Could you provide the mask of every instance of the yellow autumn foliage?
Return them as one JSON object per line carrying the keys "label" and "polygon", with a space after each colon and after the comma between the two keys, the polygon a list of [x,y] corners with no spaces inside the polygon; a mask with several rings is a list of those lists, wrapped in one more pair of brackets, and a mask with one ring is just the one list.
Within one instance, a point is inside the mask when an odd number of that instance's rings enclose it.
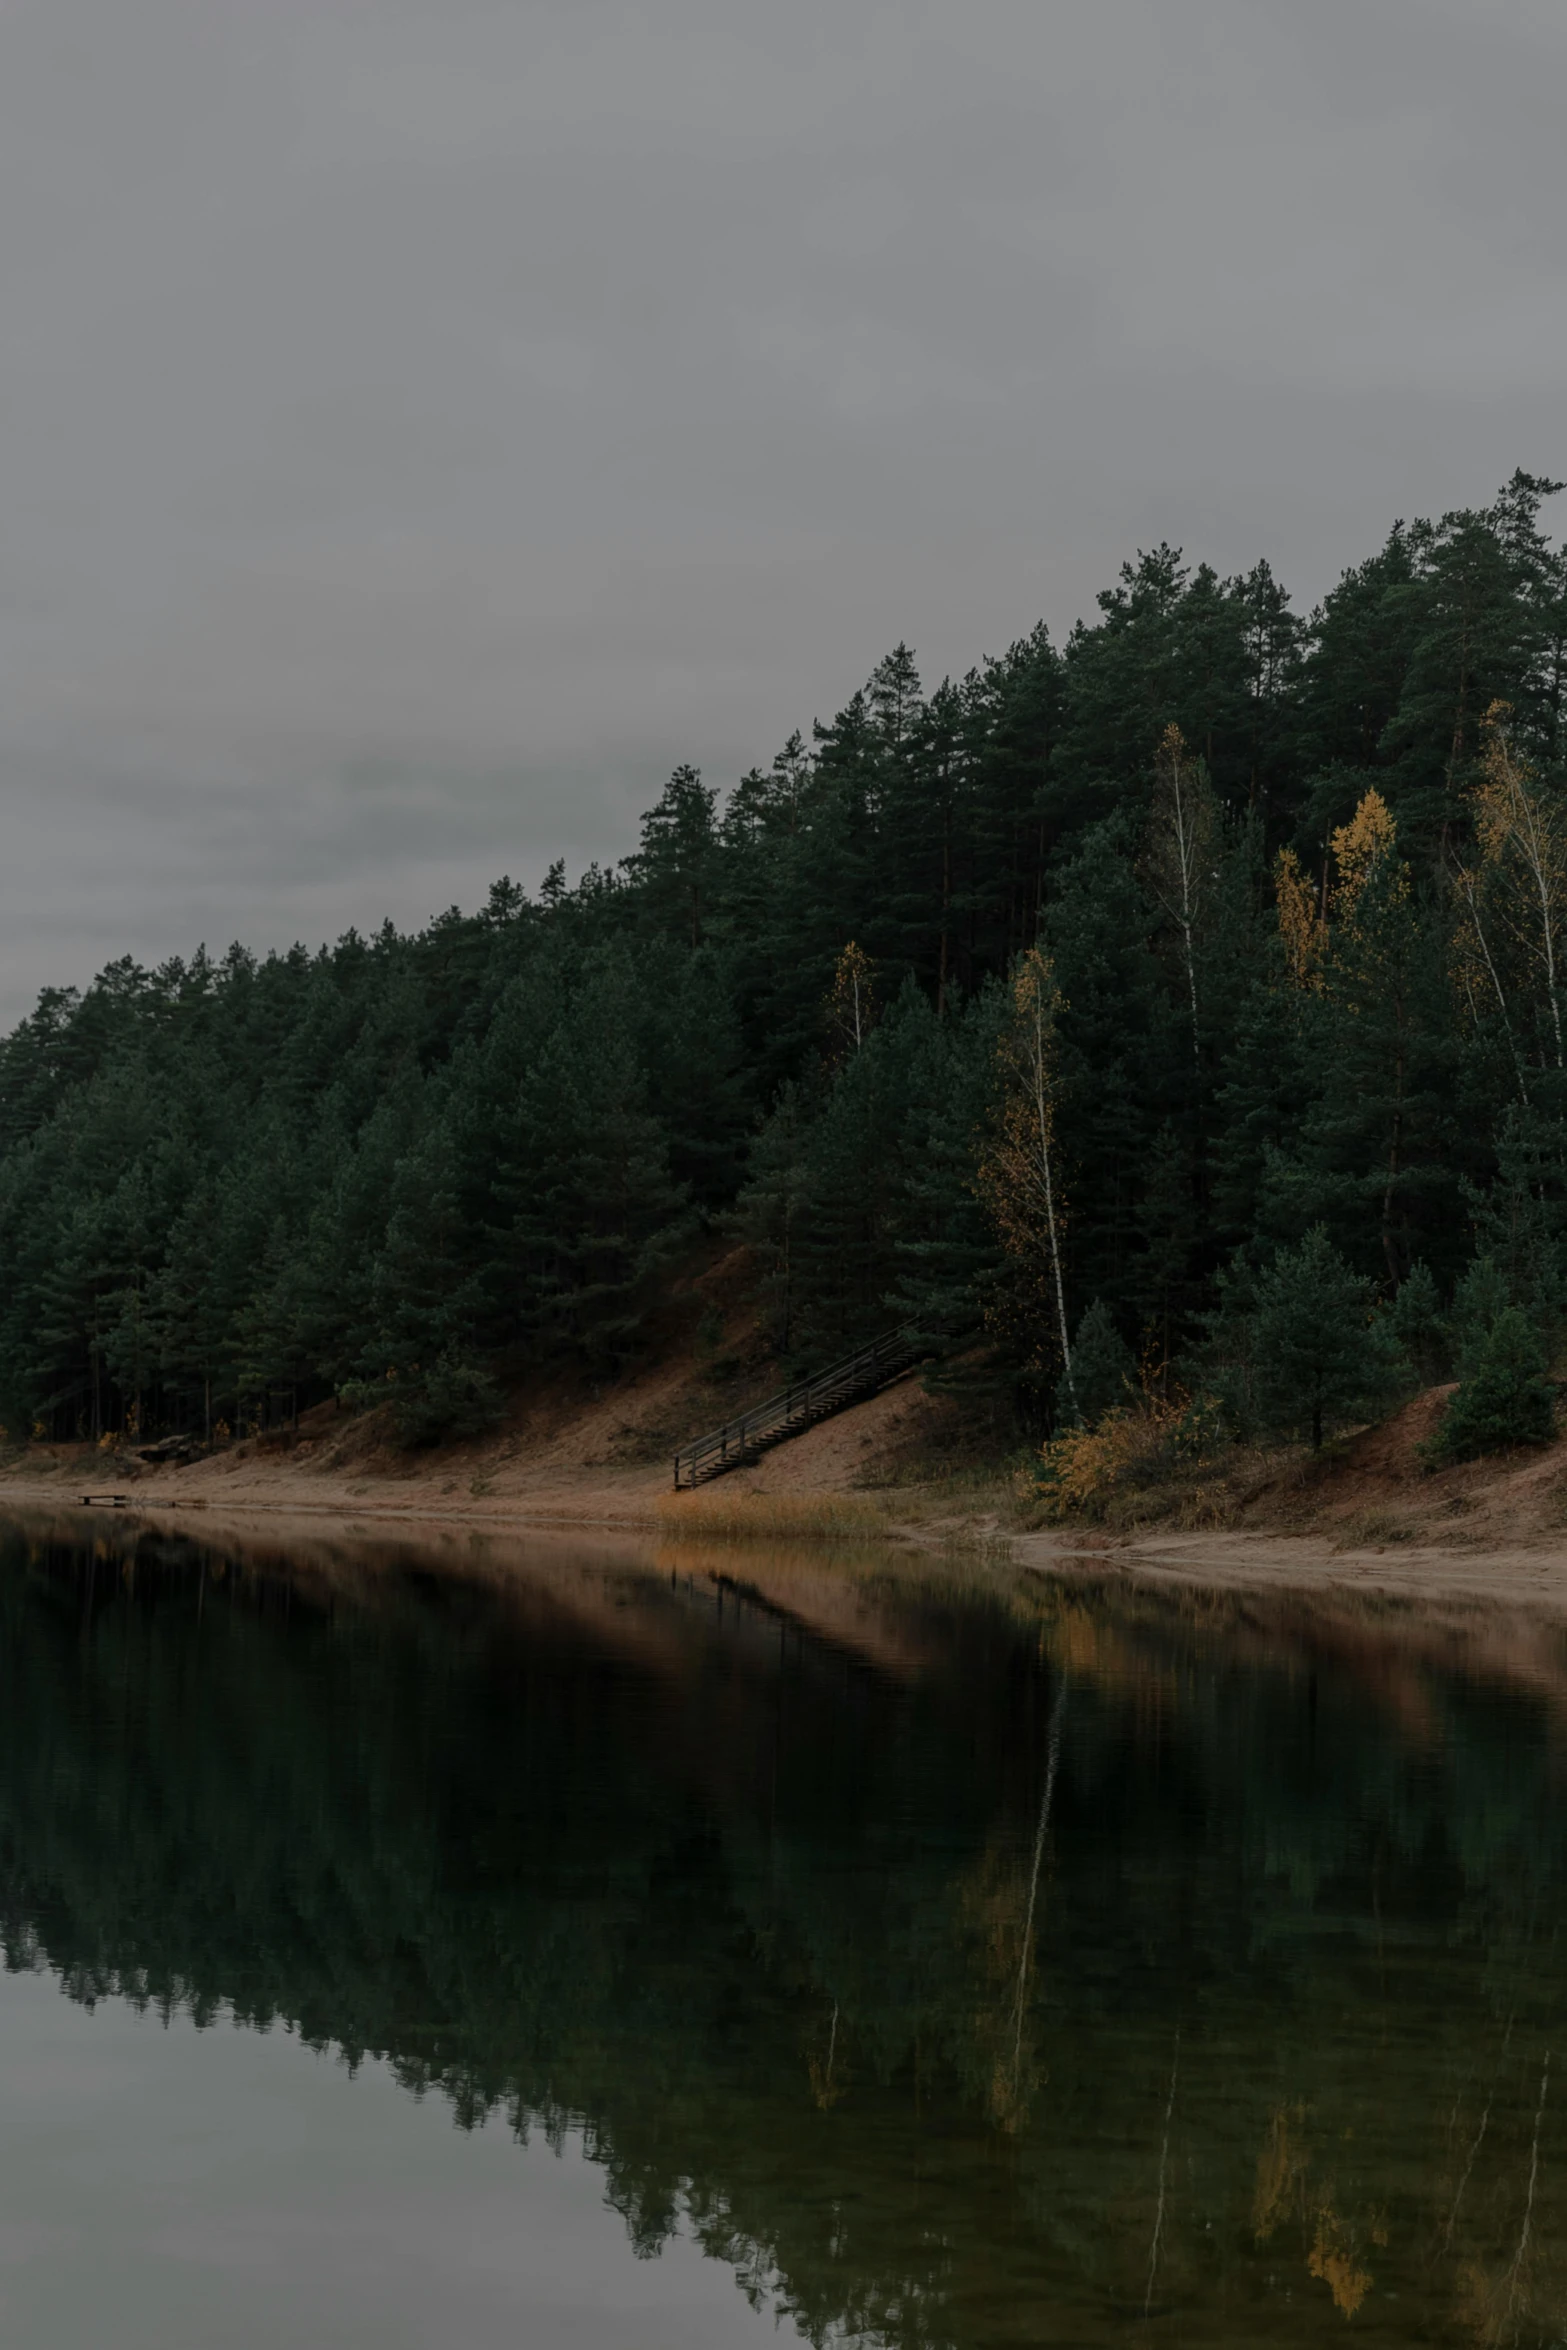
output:
{"label": "yellow autumn foliage", "polygon": [[1317,968],[1324,939],[1324,927],[1319,918],[1313,890],[1292,847],[1279,851],[1274,870],[1280,936],[1293,985],[1302,990],[1317,983]]}
{"label": "yellow autumn foliage", "polygon": [[1324,2203],[1318,2213],[1314,2238],[1307,2265],[1310,2275],[1327,2284],[1336,2307],[1347,2320],[1354,2317],[1374,2279],[1357,2255],[1351,2234],[1329,2203]]}
{"label": "yellow autumn foliage", "polygon": [[1309,2162],[1300,2140],[1306,2115],[1303,2106],[1279,2104],[1270,2118],[1268,2133],[1259,2154],[1252,2216],[1255,2239],[1259,2245],[1267,2242],[1297,2201]]}
{"label": "yellow autumn foliage", "polygon": [[1217,1439],[1213,1406],[1178,1393],[1170,1400],[1150,1391],[1126,1406],[1111,1407],[1092,1427],[1070,1427],[1044,1445],[1038,1473],[1037,1494],[1049,1517],[1059,1520],[1078,1515],[1097,1516],[1118,1491],[1155,1482],[1182,1461],[1200,1461]]}
{"label": "yellow autumn foliage", "polygon": [[1362,797],[1349,824],[1335,829],[1329,839],[1338,875],[1335,906],[1344,916],[1352,916],[1357,901],[1378,860],[1393,853],[1396,843],[1396,823],[1383,798],[1373,787]]}

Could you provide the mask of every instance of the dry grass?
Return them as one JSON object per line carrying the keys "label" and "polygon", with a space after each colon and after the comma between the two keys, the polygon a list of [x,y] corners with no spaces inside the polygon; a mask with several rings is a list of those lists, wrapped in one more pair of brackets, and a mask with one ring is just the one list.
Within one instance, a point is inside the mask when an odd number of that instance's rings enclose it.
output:
{"label": "dry grass", "polygon": [[[717,1538],[882,1540],[899,1534],[933,1530],[945,1541],[986,1544],[1019,1523],[1018,1457],[941,1467],[921,1481],[903,1480],[835,1492],[760,1492],[722,1480],[692,1493],[666,1494],[656,1505],[657,1522],[664,1533],[714,1534]],[[959,1531],[962,1521],[980,1521]]]}
{"label": "dry grass", "polygon": [[922,1479],[858,1489],[873,1494],[886,1511],[903,1523],[919,1524],[960,1514],[970,1516],[997,1515],[1011,1521],[1016,1516],[1019,1455],[951,1468],[936,1467]]}
{"label": "dry grass", "polygon": [[802,1537],[859,1538],[886,1536],[906,1511],[895,1511],[889,1500],[854,1494],[768,1494],[720,1485],[715,1488],[664,1496],[655,1507],[661,1533],[724,1539],[797,1539]]}
{"label": "dry grass", "polygon": [[1367,1549],[1377,1550],[1416,1539],[1418,1529],[1407,1520],[1383,1509],[1369,1508],[1345,1521],[1334,1540],[1333,1549],[1340,1552]]}

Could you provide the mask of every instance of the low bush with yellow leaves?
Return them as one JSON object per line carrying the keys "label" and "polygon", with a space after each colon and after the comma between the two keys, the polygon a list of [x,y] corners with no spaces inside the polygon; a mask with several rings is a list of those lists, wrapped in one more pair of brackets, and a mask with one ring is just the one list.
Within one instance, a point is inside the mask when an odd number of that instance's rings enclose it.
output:
{"label": "low bush with yellow leaves", "polygon": [[1104,1518],[1122,1498],[1185,1478],[1210,1466],[1224,1445],[1218,1409],[1210,1398],[1193,1398],[1179,1391],[1171,1397],[1151,1391],[1103,1413],[1092,1426],[1072,1426],[1045,1444],[1032,1472],[1032,1498],[1047,1520],[1058,1522],[1076,1516]]}

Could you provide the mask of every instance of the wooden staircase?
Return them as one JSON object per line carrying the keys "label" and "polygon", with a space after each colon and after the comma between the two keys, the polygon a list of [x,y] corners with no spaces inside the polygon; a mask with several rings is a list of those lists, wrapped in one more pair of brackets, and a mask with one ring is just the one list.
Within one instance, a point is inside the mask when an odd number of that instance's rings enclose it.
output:
{"label": "wooden staircase", "polygon": [[923,1352],[906,1326],[890,1332],[812,1377],[784,1389],[675,1455],[674,1489],[684,1490],[753,1461],[764,1452],[891,1383],[919,1362]]}

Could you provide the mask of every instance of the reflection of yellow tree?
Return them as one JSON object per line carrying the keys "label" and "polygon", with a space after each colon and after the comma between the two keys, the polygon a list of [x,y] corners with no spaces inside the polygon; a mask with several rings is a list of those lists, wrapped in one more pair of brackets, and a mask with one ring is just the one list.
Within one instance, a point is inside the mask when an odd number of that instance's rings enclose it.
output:
{"label": "reflection of yellow tree", "polygon": [[1305,2122],[1305,2106],[1281,2104],[1274,2109],[1259,2157],[1251,2220],[1258,2245],[1266,2243],[1299,2200],[1309,2160],[1299,2139]]}
{"label": "reflection of yellow tree", "polygon": [[1548,2087],[1550,2054],[1545,2052],[1536,2104],[1523,2207],[1516,2244],[1506,2265],[1497,2276],[1490,2276],[1479,2261],[1466,2262],[1459,2270],[1460,2314],[1480,2343],[1498,2349],[1517,2340],[1521,2321],[1529,2313],[1529,2286],[1535,2247],[1535,2214],[1539,2180],[1541,2134]]}
{"label": "reflection of yellow tree", "polygon": [[1013,2073],[1013,2103],[1019,2095],[1024,2020],[1035,1948],[1035,1926],[1040,1872],[1059,1763],[1061,1718],[1065,1695],[1064,1683],[1053,1709],[1048,1740],[1046,1774],[1033,1852],[1014,2000]]}
{"label": "reflection of yellow tree", "polygon": [[1264,2244],[1291,2218],[1299,2219],[1310,2233],[1306,2261],[1309,2275],[1328,2286],[1335,2307],[1348,2319],[1355,2316],[1374,2280],[1364,2257],[1363,2240],[1381,2248],[1389,2242],[1385,2214],[1374,2209],[1362,2223],[1351,2223],[1338,2212],[1336,2190],[1331,2180],[1312,2191],[1308,2184],[1310,2154],[1305,2142],[1306,2106],[1281,2103],[1274,2109],[1258,2159],[1252,2213],[1256,2243]]}
{"label": "reflection of yellow tree", "polygon": [[1152,1730],[1178,1705],[1181,1691],[1179,1676],[1160,1658],[1079,1603],[1068,1601],[1045,1614],[1042,1638],[1053,1663],[1076,1684],[1088,1684],[1108,1696],[1133,1702],[1145,1726]]}
{"label": "reflection of yellow tree", "polygon": [[[1358,2254],[1354,2233],[1335,2211],[1330,2191],[1317,2208],[1313,2241],[1307,2264],[1310,2275],[1327,2284],[1335,2305],[1347,2319],[1354,2317],[1374,2279]],[[1373,2240],[1386,2243],[1386,2229],[1373,2221]]]}
{"label": "reflection of yellow tree", "polygon": [[839,2068],[838,2047],[839,2025],[839,2005],[835,2000],[832,2011],[825,2055],[813,2049],[807,2049],[807,2071],[814,2102],[820,2111],[829,2111],[845,2093],[846,2079]]}
{"label": "reflection of yellow tree", "polygon": [[1029,1889],[1028,1871],[1019,1866],[1015,1845],[994,1841],[968,1880],[962,1904],[977,1946],[977,1964],[983,1987],[973,2015],[974,2045],[980,2069],[979,2089],[991,2120],[1010,2133],[1022,2126],[1034,2093],[1044,2082],[1027,2020],[1019,2043],[1015,1991],[1020,1966],[1028,1963],[1024,1949]]}
{"label": "reflection of yellow tree", "polygon": [[1052,1711],[1047,1748],[1045,1780],[1027,1874],[1010,1867],[998,1871],[993,1861],[970,1891],[968,1909],[982,1929],[986,1971],[998,1996],[979,2011],[975,2026],[981,2045],[990,2044],[985,2097],[993,2120],[1012,2134],[1026,2124],[1033,2095],[1046,2077],[1036,2061],[1029,2011],[1035,1972],[1041,1880],[1059,1764],[1064,1687]]}

